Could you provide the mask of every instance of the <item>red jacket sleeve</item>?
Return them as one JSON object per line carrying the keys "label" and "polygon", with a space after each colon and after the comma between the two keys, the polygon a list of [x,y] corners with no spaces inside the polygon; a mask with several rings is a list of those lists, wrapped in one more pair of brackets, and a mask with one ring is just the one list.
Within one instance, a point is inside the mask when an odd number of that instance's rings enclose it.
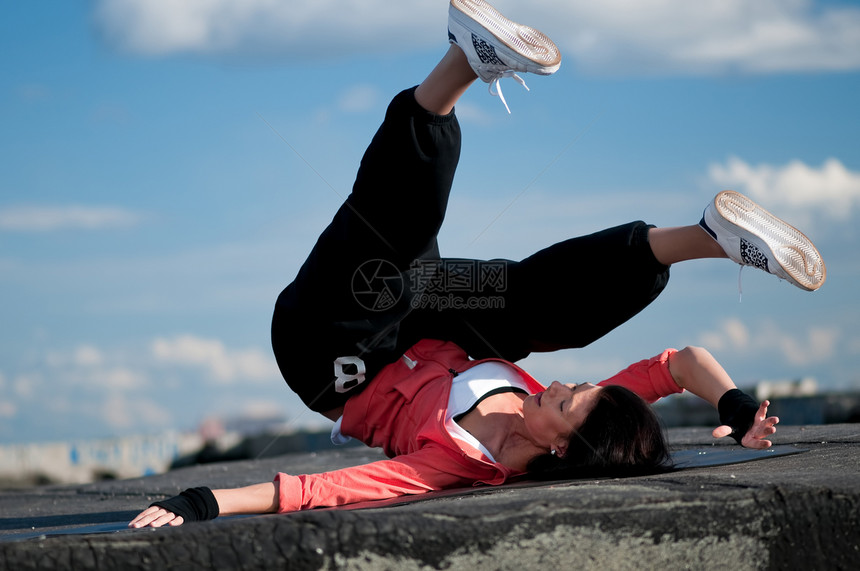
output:
{"label": "red jacket sleeve", "polygon": [[280,473],[274,478],[279,490],[279,504],[278,513],[282,513],[318,507],[343,505],[363,501],[389,498],[460,486],[470,486],[481,478],[462,475],[469,470],[446,452],[432,446],[428,446],[413,453],[358,466],[323,473],[296,476]]}
{"label": "red jacket sleeve", "polygon": [[661,398],[676,393],[681,393],[684,389],[678,386],[670,373],[668,358],[677,351],[673,349],[667,349],[658,355],[633,364],[610,378],[600,382],[598,385],[621,385],[633,391],[647,402],[652,403]]}

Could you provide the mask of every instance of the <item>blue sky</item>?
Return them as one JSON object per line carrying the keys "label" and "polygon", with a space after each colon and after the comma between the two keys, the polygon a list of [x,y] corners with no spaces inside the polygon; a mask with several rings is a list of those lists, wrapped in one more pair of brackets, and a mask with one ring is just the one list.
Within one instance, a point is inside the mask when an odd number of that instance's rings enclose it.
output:
{"label": "blue sky", "polygon": [[[91,438],[196,427],[207,416],[285,414],[296,428],[327,424],[304,409],[279,377],[268,343],[272,305],[351,186],[355,168],[393,93],[419,82],[445,50],[446,2],[438,1],[344,3],[249,0],[100,0],[88,2],[3,3],[0,12],[0,316],[0,443]],[[504,13],[548,32],[564,52],[562,68],[554,77],[526,77],[530,93],[511,82],[503,84],[512,115],[478,83],[457,106],[464,132],[463,154],[441,243],[444,255],[519,258],[555,241],[637,218],[665,226],[697,222],[707,201],[723,187],[743,191],[803,229],[818,245],[827,263],[828,283],[812,295],[750,268],[742,273],[743,299],[739,304],[737,267],[721,260],[678,265],[665,295],[635,319],[587,349],[529,357],[523,365],[544,381],[598,380],[667,346],[705,345],[741,385],[764,379],[814,377],[825,391],[860,386],[860,262],[856,222],[860,205],[860,10],[854,2],[617,0],[595,3],[498,1]]]}

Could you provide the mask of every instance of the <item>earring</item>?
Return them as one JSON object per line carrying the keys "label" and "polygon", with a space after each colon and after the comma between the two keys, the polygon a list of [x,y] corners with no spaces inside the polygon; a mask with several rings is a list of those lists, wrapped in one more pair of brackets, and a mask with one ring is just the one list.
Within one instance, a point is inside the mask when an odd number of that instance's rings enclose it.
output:
{"label": "earring", "polygon": [[551,449],[551,455],[556,456],[557,454],[557,450],[555,449]]}

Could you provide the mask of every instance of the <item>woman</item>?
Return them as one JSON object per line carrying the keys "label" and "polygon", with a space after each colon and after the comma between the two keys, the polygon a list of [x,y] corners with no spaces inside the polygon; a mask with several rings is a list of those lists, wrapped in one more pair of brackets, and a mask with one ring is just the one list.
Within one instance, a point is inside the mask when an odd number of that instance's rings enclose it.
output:
{"label": "woman", "polygon": [[336,422],[332,439],[356,438],[384,449],[390,459],[327,473],[297,476],[278,474],[275,481],[232,490],[193,489],[146,509],[129,524],[133,527],[172,525],[229,514],[283,512],[476,484],[500,484],[516,476],[547,478],[650,473],[667,468],[668,452],[658,421],[645,402],[687,389],[719,408],[723,425],[714,430],[715,438],[731,434],[744,446],[764,449],[778,419],[767,416],[768,401],[759,404],[737,390],[727,374],[704,348],[670,349],[634,365],[598,385],[542,385],[512,363],[532,352],[585,346],[641,311],[666,287],[670,264],[698,258],[728,257],[743,265],[755,265],[810,291],[819,288],[826,276],[819,253],[804,235],[735,192],[723,192],[706,208],[701,224],[663,229],[636,222],[556,244],[519,262],[440,259],[436,242],[459,156],[461,131],[453,112],[456,101],[479,76],[500,97],[499,79],[525,72],[549,75],[559,68],[560,56],[554,44],[540,32],[511,22],[480,0],[450,0],[448,52],[420,86],[396,95],[362,161],[353,190],[320,238],[296,278],[278,297],[272,327],[274,353],[287,383],[309,407]]}

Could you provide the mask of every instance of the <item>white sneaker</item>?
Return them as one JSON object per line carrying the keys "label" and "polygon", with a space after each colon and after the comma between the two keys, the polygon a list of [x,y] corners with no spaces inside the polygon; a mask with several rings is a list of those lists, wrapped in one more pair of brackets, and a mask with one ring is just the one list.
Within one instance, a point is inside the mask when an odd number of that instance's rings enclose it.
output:
{"label": "white sneaker", "polygon": [[508,20],[487,2],[483,0],[450,0],[448,29],[449,41],[462,48],[472,68],[483,81],[489,84],[491,94],[498,95],[510,114],[498,81],[504,77],[512,77],[528,90],[523,80],[515,72],[525,72],[549,75],[560,69],[561,55],[555,44],[546,36],[537,30]]}
{"label": "white sneaker", "polygon": [[705,210],[700,224],[720,245],[732,260],[742,265],[754,266],[788,281],[798,287],[810,291],[817,290],[826,280],[826,269],[820,253],[806,236],[794,227],[771,214],[742,194],[732,191],[721,191]]}

